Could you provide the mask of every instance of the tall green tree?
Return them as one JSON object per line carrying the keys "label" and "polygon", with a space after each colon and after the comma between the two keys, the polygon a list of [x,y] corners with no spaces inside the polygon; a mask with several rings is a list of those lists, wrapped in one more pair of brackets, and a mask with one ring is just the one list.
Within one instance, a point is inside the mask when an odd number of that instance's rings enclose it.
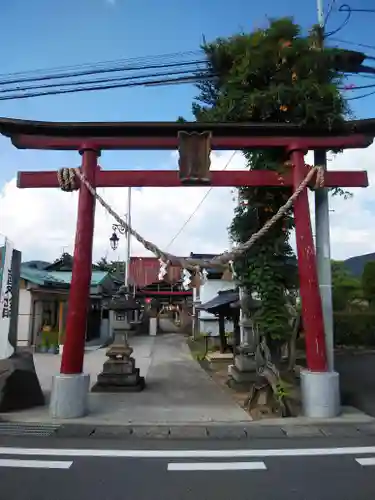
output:
{"label": "tall green tree", "polygon": [[364,268],[362,276],[362,286],[364,297],[369,303],[372,308],[375,306],[375,261],[367,262]]}
{"label": "tall green tree", "polygon": [[[213,77],[198,84],[199,94],[193,104],[193,113],[198,121],[295,123],[302,127],[309,125],[332,126],[342,121],[347,109],[338,88],[341,78],[332,61],[337,55],[337,49],[318,49],[318,28],[313,28],[308,35],[303,35],[300,27],[289,18],[270,21],[269,26],[250,33],[243,33],[227,38],[221,38],[203,45],[207,66]],[[263,302],[257,318],[261,332],[265,335],[271,350],[277,359],[280,346],[290,335],[289,317],[286,306],[286,290],[296,285],[296,268],[288,266],[293,253],[290,243],[290,234],[293,227],[293,216],[290,212],[277,224],[235,264],[237,274],[249,293],[258,292]],[[291,190],[286,188],[241,187],[239,191],[239,202],[229,231],[235,243],[245,242],[255,232],[283,205],[291,194]],[[254,170],[266,169],[283,172],[285,168],[285,150],[275,148],[243,152],[249,169]]]}

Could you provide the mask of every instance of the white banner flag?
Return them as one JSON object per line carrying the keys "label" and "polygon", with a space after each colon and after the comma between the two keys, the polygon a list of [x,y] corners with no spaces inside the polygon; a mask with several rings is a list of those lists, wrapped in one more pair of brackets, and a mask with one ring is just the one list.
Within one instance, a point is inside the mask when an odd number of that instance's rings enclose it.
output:
{"label": "white banner flag", "polygon": [[12,272],[11,265],[12,267],[13,245],[7,238],[4,245],[0,250],[0,359],[4,359],[8,358],[13,354],[14,350],[9,342],[9,338],[11,314],[12,297],[13,293]]}

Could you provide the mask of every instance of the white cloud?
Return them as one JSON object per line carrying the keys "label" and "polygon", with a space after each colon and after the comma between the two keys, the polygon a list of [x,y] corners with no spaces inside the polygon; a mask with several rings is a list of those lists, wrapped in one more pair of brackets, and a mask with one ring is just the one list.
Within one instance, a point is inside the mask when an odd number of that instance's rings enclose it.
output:
{"label": "white cloud", "polygon": [[[23,253],[23,258],[52,260],[61,254],[62,250],[72,252],[73,247],[77,207],[77,193],[65,193],[58,190],[37,189],[17,190],[15,178],[2,187],[0,191],[0,233],[6,234]],[[352,170],[369,170],[370,188],[353,190],[355,196],[348,201],[338,198],[331,198],[331,234],[332,254],[333,258],[344,258],[361,253],[374,251],[375,230],[373,222],[375,214],[375,187],[375,165],[372,160],[375,156],[375,146],[364,150],[351,150],[339,155],[329,163],[329,169]],[[165,249],[170,241],[201,200],[208,188],[145,188],[139,191],[133,189],[132,202],[133,225],[143,236]],[[169,249],[173,254],[184,255],[193,252],[219,253],[229,247],[227,228],[233,216],[234,200],[233,190],[226,188],[214,188],[194,217]],[[123,259],[125,251],[125,240],[121,239],[118,251],[113,252],[110,248],[108,239],[112,232],[112,219],[98,203],[96,211],[94,246],[94,260],[106,254],[110,260]],[[127,190],[123,188],[106,188],[100,193],[120,215],[125,213]],[[212,153],[212,169],[223,169],[232,152],[216,153]],[[227,170],[245,168],[241,154],[237,153]],[[132,246],[132,255],[148,255],[138,243],[134,242]],[[312,208],[314,196],[310,196]]]}

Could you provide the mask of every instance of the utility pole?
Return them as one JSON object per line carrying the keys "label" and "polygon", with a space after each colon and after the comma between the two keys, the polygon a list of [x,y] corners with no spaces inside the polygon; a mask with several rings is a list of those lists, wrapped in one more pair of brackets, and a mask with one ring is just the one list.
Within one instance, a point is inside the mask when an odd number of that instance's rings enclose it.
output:
{"label": "utility pole", "polygon": [[[320,188],[315,191],[315,219],[316,249],[317,267],[321,300],[322,304],[326,346],[327,360],[329,372],[334,370],[334,346],[333,323],[332,292],[331,267],[330,236],[329,209],[328,188]],[[325,24],[324,15],[323,0],[317,0],[317,12],[320,29],[320,37],[319,42],[322,49],[324,45],[324,30]],[[327,168],[327,157],[326,150],[316,150],[314,153],[314,164]]]}
{"label": "utility pole", "polygon": [[[127,231],[127,241],[126,256],[125,265],[124,282],[124,286],[125,286],[127,290],[129,286],[129,268],[130,264],[131,244],[131,235],[129,231]],[[128,193],[127,216],[127,223],[130,228],[131,226],[131,187],[128,187]]]}

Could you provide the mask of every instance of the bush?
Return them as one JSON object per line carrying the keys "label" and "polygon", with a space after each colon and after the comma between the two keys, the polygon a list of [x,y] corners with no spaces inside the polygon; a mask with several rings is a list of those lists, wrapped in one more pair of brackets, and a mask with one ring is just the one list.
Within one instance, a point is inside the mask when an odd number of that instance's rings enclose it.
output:
{"label": "bush", "polygon": [[334,326],[335,346],[358,346],[375,347],[375,311],[354,311],[350,312],[334,312]]}

